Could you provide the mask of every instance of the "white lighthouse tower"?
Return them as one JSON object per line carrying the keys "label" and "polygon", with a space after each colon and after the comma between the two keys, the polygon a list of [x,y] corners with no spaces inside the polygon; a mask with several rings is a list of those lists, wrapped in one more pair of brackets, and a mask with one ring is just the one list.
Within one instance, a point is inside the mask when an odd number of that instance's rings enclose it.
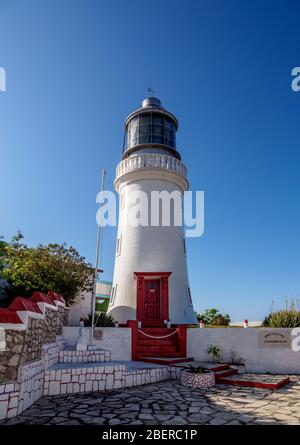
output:
{"label": "white lighthouse tower", "polygon": [[[119,324],[127,324],[131,320],[138,320],[142,328],[165,328],[168,321],[172,326],[196,323],[188,278],[185,237],[183,225],[175,224],[175,205],[172,199],[170,224],[164,224],[161,217],[151,226],[151,192],[159,192],[161,197],[177,191],[182,201],[183,193],[188,189],[187,170],[176,147],[176,132],[178,128],[178,122],[175,116],[163,108],[158,98],[150,97],[143,101],[142,107],[129,115],[125,123],[125,141],[122,160],[118,165],[116,171],[115,188],[119,195],[119,222],[113,283],[110,305],[108,311]],[[141,193],[149,199],[149,226],[143,222],[134,226],[124,221],[136,198]],[[162,205],[169,203],[161,199]],[[180,212],[184,211],[180,205]]]}

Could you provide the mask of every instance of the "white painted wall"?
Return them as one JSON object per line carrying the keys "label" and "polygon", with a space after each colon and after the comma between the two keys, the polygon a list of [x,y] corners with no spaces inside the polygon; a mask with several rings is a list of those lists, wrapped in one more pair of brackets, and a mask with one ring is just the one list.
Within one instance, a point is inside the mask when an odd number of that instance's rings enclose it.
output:
{"label": "white painted wall", "polygon": [[[94,341],[95,346],[105,350],[111,351],[111,360],[131,360],[131,328],[114,328],[106,327],[104,328],[96,328],[102,331],[102,339]],[[63,337],[67,342],[69,346],[75,346],[79,335],[79,327],[63,326]],[[86,339],[86,344],[90,344],[90,328],[83,328],[84,336]]]}
{"label": "white painted wall", "polygon": [[[262,329],[254,328],[245,329],[241,328],[189,328],[187,331],[187,355],[199,361],[210,361],[207,351],[210,344],[219,345],[222,349],[223,361],[229,360],[232,350],[239,356],[245,358],[246,372],[256,372],[264,373],[268,372],[277,374],[300,374],[300,352],[295,352],[289,348],[258,348],[258,333]],[[292,329],[288,329],[280,328],[275,331],[292,331]]]}
{"label": "white painted wall", "polygon": [[75,302],[71,307],[70,312],[68,318],[68,325],[71,326],[79,326],[79,322],[81,317],[86,317],[91,311],[91,306],[92,292],[90,291],[88,292],[81,292],[77,297]]}

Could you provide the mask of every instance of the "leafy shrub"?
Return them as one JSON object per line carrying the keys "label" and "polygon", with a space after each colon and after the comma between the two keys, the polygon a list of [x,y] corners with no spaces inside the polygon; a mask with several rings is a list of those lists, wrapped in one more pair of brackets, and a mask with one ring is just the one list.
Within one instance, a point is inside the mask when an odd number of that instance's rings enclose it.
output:
{"label": "leafy shrub", "polygon": [[[300,327],[300,312],[298,306],[298,302],[293,300],[289,304],[288,297],[285,297],[285,309],[280,310],[276,311],[272,311],[271,307],[271,313],[267,316],[265,318],[263,322],[263,326],[266,327],[276,328],[285,327],[289,328]],[[273,309],[274,307],[274,301],[273,303]]]}
{"label": "leafy shrub", "polygon": [[221,354],[222,350],[220,346],[211,344],[208,349],[207,352],[212,358],[215,363],[217,362],[221,362],[222,360],[222,356]]}
{"label": "leafy shrub", "polygon": [[286,310],[281,310],[274,312],[270,314],[264,319],[263,324],[264,327],[276,328],[285,327],[293,328],[296,327],[300,327],[300,311],[299,311],[295,309],[284,309]]}
{"label": "leafy shrub", "polygon": [[[104,312],[98,312],[100,313],[95,313],[94,326],[97,327],[115,327],[115,323],[112,317],[113,316],[108,315]],[[88,327],[92,326],[92,316],[90,313],[88,316],[84,318],[84,326]]]}
{"label": "leafy shrub", "polygon": [[[198,320],[199,321],[203,320],[206,325],[217,325],[218,321],[226,324],[222,324],[220,325],[228,326],[230,322],[230,316],[227,314],[221,314],[217,309],[213,308],[209,309],[206,309],[204,312],[200,313],[196,313],[196,316]],[[214,320],[216,320],[216,323],[214,323]],[[219,319],[219,317],[223,317]]]}
{"label": "leafy shrub", "polygon": [[0,279],[6,283],[5,292],[7,297],[5,303],[6,305],[10,303],[15,296],[19,295],[27,298],[31,296],[34,291],[40,291],[46,293],[50,290],[54,291],[62,295],[68,305],[73,304],[78,294],[83,291],[90,291],[92,288],[94,276],[93,268],[79,253],[75,248],[69,246],[65,243],[59,244],[38,245],[37,247],[29,247],[22,242],[23,236],[20,232],[12,238],[11,242],[6,242],[0,235]]}
{"label": "leafy shrub", "polygon": [[244,365],[245,359],[237,355],[237,353],[235,351],[231,351],[231,354],[229,364],[233,365],[237,365],[238,366]]}
{"label": "leafy shrub", "polygon": [[212,320],[211,325],[214,326],[228,326],[230,321],[230,318],[222,315],[218,315]]}

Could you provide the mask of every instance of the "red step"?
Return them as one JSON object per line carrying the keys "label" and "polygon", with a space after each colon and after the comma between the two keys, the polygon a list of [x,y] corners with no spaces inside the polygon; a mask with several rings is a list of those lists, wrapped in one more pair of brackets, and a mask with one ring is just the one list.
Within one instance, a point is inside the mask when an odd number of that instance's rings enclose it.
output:
{"label": "red step", "polygon": [[157,345],[161,345],[162,343],[165,345],[177,345],[176,339],[167,339],[163,340],[159,339],[143,339],[139,337],[138,340],[138,345],[142,346],[146,345],[148,348],[149,344],[154,346]]}
{"label": "red step", "polygon": [[289,377],[285,378],[282,379],[277,382],[267,382],[256,380],[251,381],[250,379],[248,380],[244,380],[240,377],[239,379],[238,375],[236,378],[223,378],[217,379],[217,383],[220,384],[224,384],[237,386],[250,387],[267,389],[274,390],[280,389],[282,387],[290,383],[290,381]]}
{"label": "red step", "polygon": [[238,374],[238,373],[237,369],[228,369],[226,370],[215,372],[215,375],[216,381],[219,381],[219,379],[234,375]]}
{"label": "red step", "polygon": [[147,363],[150,363],[164,365],[171,365],[175,367],[179,367],[182,368],[182,366],[178,366],[178,364],[186,362],[190,362],[193,361],[193,358],[183,357],[174,358],[170,357],[164,357],[166,358],[158,357],[152,357],[154,358],[146,357],[142,357],[137,360]]}
{"label": "red step", "polygon": [[208,368],[211,370],[215,372],[226,370],[231,368],[230,367],[229,364],[217,364],[219,365],[214,365]]}
{"label": "red step", "polygon": [[142,328],[138,329],[138,334],[139,336],[143,336],[143,332],[150,335],[158,335],[156,336],[163,335],[167,335],[172,333],[176,331],[176,329],[174,328],[161,328],[153,327],[155,328],[144,327],[146,328]]}
{"label": "red step", "polygon": [[138,358],[143,357],[163,357],[161,358],[167,357],[165,358],[172,357],[178,357],[180,356],[180,352],[176,351],[177,352],[163,352],[163,351],[160,353],[156,352],[144,351],[139,352],[139,350],[137,354]]}
{"label": "red step", "polygon": [[137,360],[148,360],[149,362],[163,364],[169,363],[174,363],[182,361],[182,362],[191,360],[184,357],[180,351],[179,336],[177,328],[155,327],[144,327],[138,329],[137,333],[136,354]]}

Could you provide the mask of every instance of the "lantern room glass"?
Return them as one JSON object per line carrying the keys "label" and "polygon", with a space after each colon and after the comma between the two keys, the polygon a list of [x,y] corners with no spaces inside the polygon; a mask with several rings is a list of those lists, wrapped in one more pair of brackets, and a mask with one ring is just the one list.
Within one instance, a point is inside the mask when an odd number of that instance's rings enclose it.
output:
{"label": "lantern room glass", "polygon": [[161,113],[150,112],[146,113],[141,113],[130,120],[127,126],[127,145],[126,150],[140,144],[159,144],[168,146],[172,148],[176,148],[176,129],[175,122],[169,117]]}

